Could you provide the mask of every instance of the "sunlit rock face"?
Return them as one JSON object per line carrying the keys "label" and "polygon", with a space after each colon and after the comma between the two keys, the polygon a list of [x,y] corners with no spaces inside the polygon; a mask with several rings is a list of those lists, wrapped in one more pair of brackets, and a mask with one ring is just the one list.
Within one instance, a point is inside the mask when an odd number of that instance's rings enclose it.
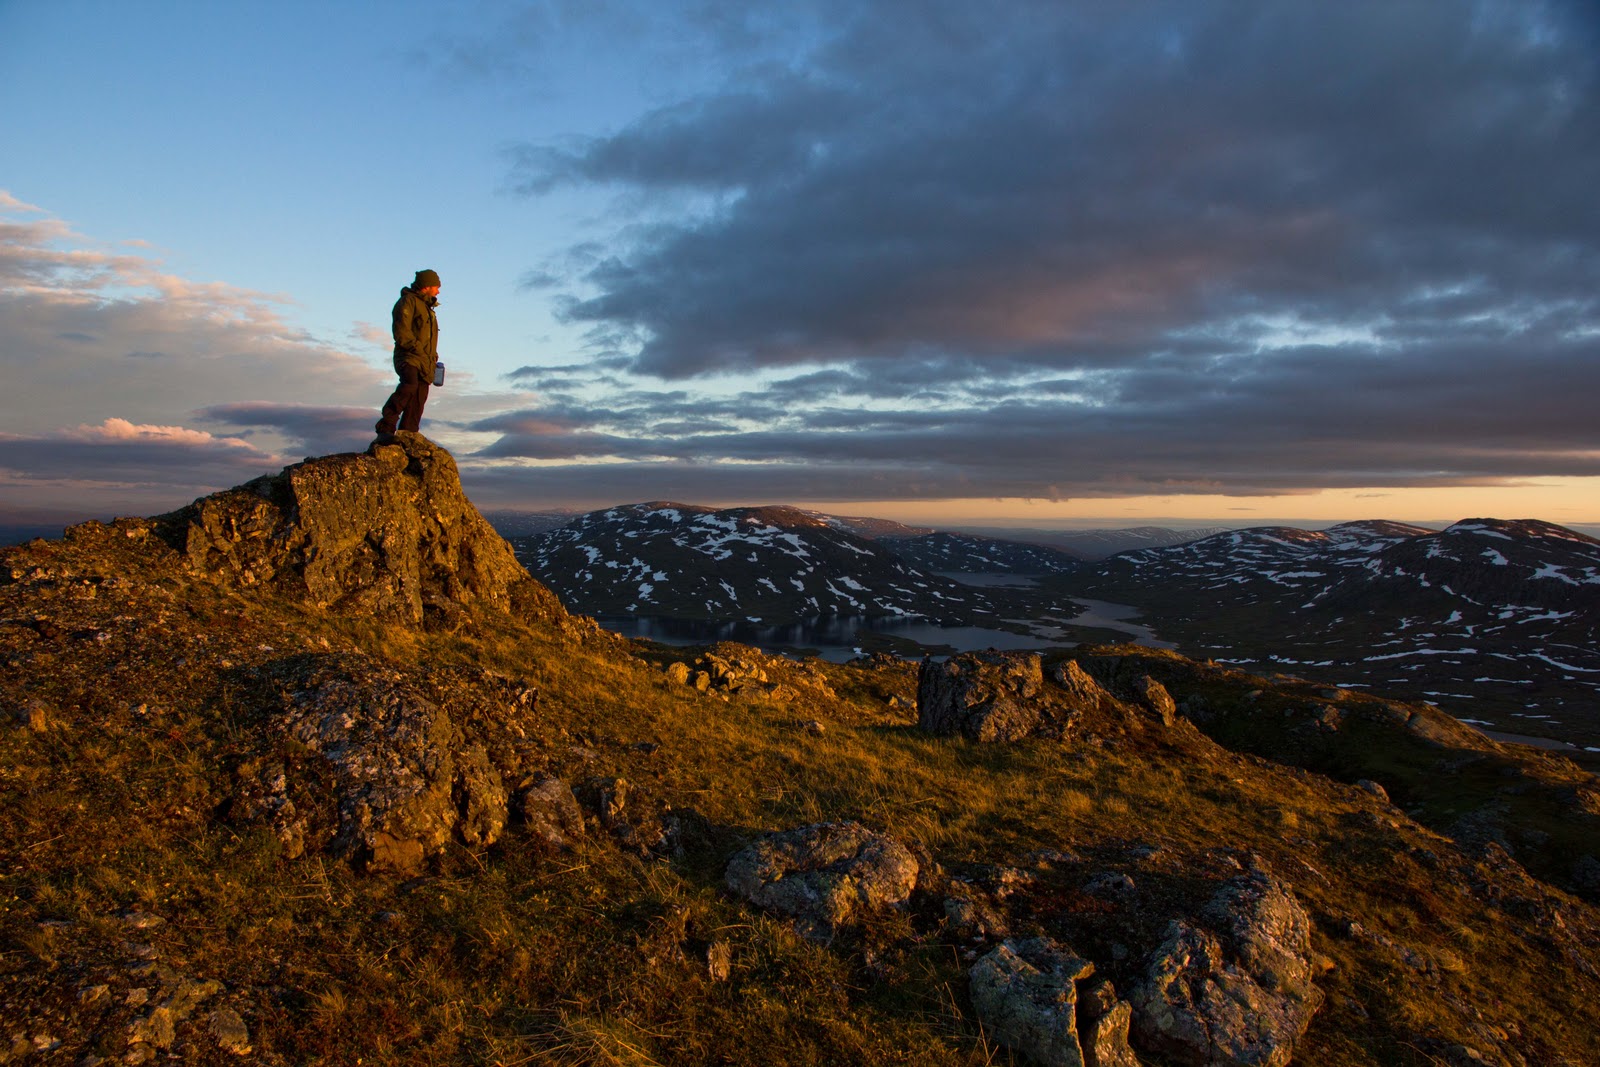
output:
{"label": "sunlit rock face", "polygon": [[553,595],[531,580],[502,539],[463,494],[456,465],[449,453],[419,434],[401,433],[389,444],[374,444],[368,451],[317,458],[202,500],[154,521],[165,526],[167,539],[183,553],[193,574],[223,584],[265,587],[322,609],[457,629],[472,612],[486,608],[554,616],[562,612]]}

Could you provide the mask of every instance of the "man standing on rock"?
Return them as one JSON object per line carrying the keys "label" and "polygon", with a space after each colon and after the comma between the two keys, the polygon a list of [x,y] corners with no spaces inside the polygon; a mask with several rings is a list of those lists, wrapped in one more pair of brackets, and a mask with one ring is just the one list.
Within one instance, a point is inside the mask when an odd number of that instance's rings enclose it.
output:
{"label": "man standing on rock", "polygon": [[394,342],[394,366],[399,378],[399,385],[384,405],[375,429],[380,437],[392,436],[397,430],[415,432],[420,429],[420,421],[438,361],[438,323],[434,309],[441,286],[439,275],[433,270],[425,269],[417,272],[411,286],[402,289],[392,313],[392,326]]}

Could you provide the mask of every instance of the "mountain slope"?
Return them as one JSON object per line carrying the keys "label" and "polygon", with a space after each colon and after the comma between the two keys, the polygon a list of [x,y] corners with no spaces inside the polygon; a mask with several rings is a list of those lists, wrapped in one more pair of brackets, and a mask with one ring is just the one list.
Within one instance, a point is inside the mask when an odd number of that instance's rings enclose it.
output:
{"label": "mountain slope", "polygon": [[[916,665],[796,663],[729,645],[684,654],[624,641],[560,610],[481,524],[442,449],[407,434],[362,456],[328,456],[165,516],[86,525],[0,554],[0,966],[6,1062],[364,1063],[987,1064],[1014,1035],[978,994],[981,975],[1050,941],[1083,981],[1052,992],[1106,1008],[1076,1035],[1127,1027],[1142,1063],[1163,1067],[1161,976],[1185,944],[1217,959],[1207,987],[1261,1000],[1291,984],[1308,1027],[1269,1049],[1273,1060],[1345,1067],[1591,1063],[1600,1058],[1600,783],[1563,760],[1496,743],[1426,707],[1123,648],[1006,661],[1019,685],[973,697],[1019,709],[1093,692],[1118,721],[1085,712],[1056,736],[990,744],[929,734],[919,726]],[[758,900],[740,890],[743,873],[849,831],[868,847],[823,856]],[[874,905],[860,863],[892,857],[899,897]],[[781,908],[809,894],[837,903],[825,926]],[[1282,974],[1251,987],[1237,976],[1265,962]],[[1223,1062],[1263,1062],[1259,1044]],[[1063,1046],[1076,1020],[1054,1015]]]}
{"label": "mountain slope", "polygon": [[1600,541],[1543,522],[1471,519],[1437,532],[1393,523],[1352,523],[1318,532],[1278,528],[1240,531],[1173,548],[1124,554],[1072,579],[1074,591],[1140,606],[1156,631],[1191,650],[1246,664],[1271,665],[1342,684],[1364,684],[1442,703],[1459,717],[1508,731],[1600,747],[1600,552]]}
{"label": "mountain slope", "polygon": [[1028,575],[1069,571],[1078,566],[1078,560],[1065,552],[1045,546],[958,533],[936,532],[917,536],[881,536],[876,541],[913,566],[926,571],[1001,573]]}
{"label": "mountain slope", "polygon": [[519,557],[575,610],[593,613],[657,614],[708,619],[790,620],[820,615],[875,616],[888,615],[961,618],[991,613],[983,594],[912,567],[878,543],[858,536],[820,516],[787,507],[715,509],[655,501],[589,513],[539,538],[518,541]]}

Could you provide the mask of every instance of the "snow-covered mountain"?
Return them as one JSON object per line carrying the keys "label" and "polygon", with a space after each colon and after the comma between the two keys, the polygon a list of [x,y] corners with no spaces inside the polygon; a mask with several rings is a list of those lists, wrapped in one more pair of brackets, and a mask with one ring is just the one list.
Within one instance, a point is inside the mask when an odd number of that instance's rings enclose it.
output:
{"label": "snow-covered mountain", "polygon": [[1573,736],[1600,743],[1600,540],[1547,522],[1467,519],[1440,531],[1388,522],[1350,523],[1320,532],[1270,526],[1220,535],[1182,546],[1125,553],[1064,579],[1070,591],[1141,607],[1146,624],[1185,649],[1259,669],[1267,667],[1422,697],[1448,705],[1457,716],[1522,734]]}
{"label": "snow-covered mountain", "polygon": [[992,614],[984,593],[915,568],[878,543],[856,535],[826,517],[786,507],[715,509],[665,502],[651,502],[589,513],[539,537],[513,539],[520,560],[573,610],[595,614],[671,615],[679,618],[789,620],[821,615],[917,616],[949,620]]}
{"label": "snow-covered mountain", "polygon": [[935,532],[917,536],[881,536],[876,541],[917,568],[930,571],[1003,573],[1033,575],[1070,571],[1079,566],[1079,561],[1063,551],[1046,546],[959,533]]}
{"label": "snow-covered mountain", "polygon": [[1099,563],[1098,571],[1109,577],[1121,577],[1145,586],[1190,586],[1234,599],[1295,589],[1322,594],[1331,583],[1359,570],[1384,551],[1436,531],[1405,524],[1379,520],[1345,523],[1320,531],[1283,527],[1261,527],[1220,533],[1176,546],[1151,548],[1121,553]]}

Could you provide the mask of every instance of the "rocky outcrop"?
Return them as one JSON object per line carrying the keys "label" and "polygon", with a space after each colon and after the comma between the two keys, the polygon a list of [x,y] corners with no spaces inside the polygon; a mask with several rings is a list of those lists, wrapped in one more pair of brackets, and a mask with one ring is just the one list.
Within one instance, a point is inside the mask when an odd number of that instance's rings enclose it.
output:
{"label": "rocky outcrop", "polygon": [[729,889],[761,908],[796,918],[802,932],[822,939],[876,911],[904,904],[917,884],[920,866],[916,855],[902,843],[852,821],[818,824],[766,835],[733,857],[724,876]]}
{"label": "rocky outcrop", "polygon": [[1148,957],[1143,983],[1131,992],[1135,1032],[1141,1044],[1186,1065],[1280,1067],[1290,1062],[1294,1047],[1324,999],[1312,981],[1317,968],[1310,944],[1311,921],[1286,886],[1259,867],[1223,884],[1195,923],[1175,919],[1168,927],[1166,940]]}
{"label": "rocky outcrop", "polygon": [[511,550],[464,495],[452,456],[420,434],[401,433],[392,444],[375,444],[365,452],[316,458],[207,498],[155,521],[167,541],[183,555],[192,574],[224,584],[265,588],[325,610],[452,629],[468,624],[473,613],[485,609],[554,618],[565,614],[551,592],[528,576]]}
{"label": "rocky outcrop", "polygon": [[924,659],[918,678],[919,725],[927,732],[942,735],[959,735],[975,741],[1013,741],[1037,732],[1046,723],[1048,709],[1039,699],[1044,683],[1041,660],[1037,653],[991,652],[961,654],[942,661]]}
{"label": "rocky outcrop", "polygon": [[665,668],[667,678],[677,684],[722,696],[740,695],[761,697],[784,702],[804,697],[834,699],[836,695],[831,687],[812,664],[796,663],[782,656],[767,656],[752,648],[722,641],[694,660],[693,665],[683,661],[670,662]]}
{"label": "rocky outcrop", "polygon": [[[263,744],[267,754],[242,766],[232,814],[236,821],[268,825],[290,856],[323,851],[367,868],[413,871],[453,840],[473,847],[498,841],[511,814],[507,780],[520,778],[520,756],[509,732],[519,729],[504,707],[472,707],[482,694],[463,687],[460,705],[446,710],[437,691],[405,673],[308,657],[289,668],[277,706],[266,713]],[[566,833],[581,832],[581,816],[575,825],[559,811],[554,818]]]}
{"label": "rocky outcrop", "polygon": [[933,734],[962,736],[975,741],[1012,741],[1034,736],[1056,740],[1086,733],[1102,734],[1142,729],[1141,723],[1153,718],[1170,727],[1177,719],[1176,704],[1160,683],[1147,677],[1120,699],[1075,661],[1067,660],[1053,665],[1046,680],[1041,658],[1037,653],[988,651],[955,656],[943,661],[923,660],[918,679],[918,706],[920,727]]}

